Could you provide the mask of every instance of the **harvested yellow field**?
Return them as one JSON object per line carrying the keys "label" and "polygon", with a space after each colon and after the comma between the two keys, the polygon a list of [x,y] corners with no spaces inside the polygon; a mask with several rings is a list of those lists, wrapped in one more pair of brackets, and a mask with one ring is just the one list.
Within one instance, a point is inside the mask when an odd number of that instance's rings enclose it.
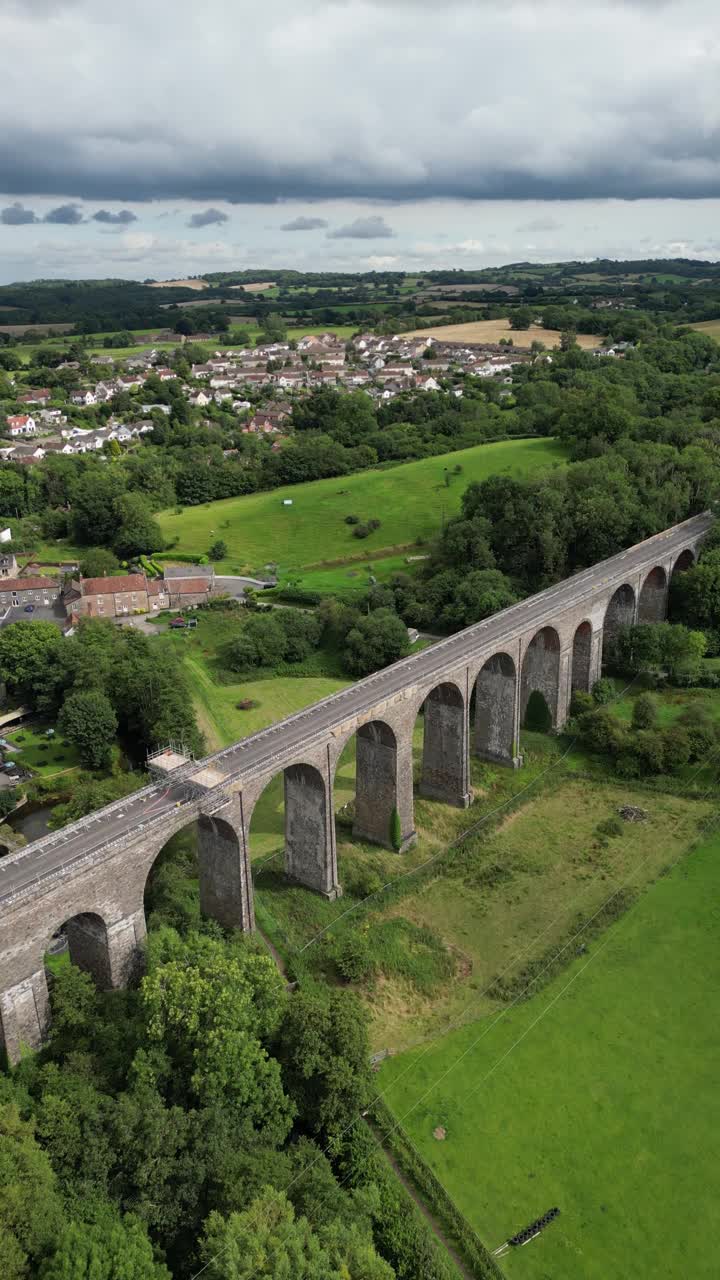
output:
{"label": "harvested yellow field", "polygon": [[[513,337],[515,346],[528,348],[533,341],[541,341],[548,347],[558,347],[560,340],[560,331],[547,329],[532,324],[527,330],[512,330],[508,318],[432,327],[410,331],[402,335],[408,337],[426,336],[452,342],[464,342],[468,344],[489,344],[498,343],[501,338]],[[578,345],[584,349],[590,349],[601,345],[600,335],[577,334]]]}
{"label": "harvested yellow field", "polygon": [[275,281],[268,281],[266,282],[254,282],[232,286],[228,286],[232,289],[251,293],[260,293],[275,287]]}
{"label": "harvested yellow field", "polygon": [[705,334],[715,339],[720,340],[720,319],[714,319],[709,321],[699,322],[688,326],[697,331]]}
{"label": "harvested yellow field", "polygon": [[206,281],[199,279],[175,279],[159,282],[155,282],[149,286],[155,288],[176,288],[181,287],[193,290],[201,291],[210,287]]}

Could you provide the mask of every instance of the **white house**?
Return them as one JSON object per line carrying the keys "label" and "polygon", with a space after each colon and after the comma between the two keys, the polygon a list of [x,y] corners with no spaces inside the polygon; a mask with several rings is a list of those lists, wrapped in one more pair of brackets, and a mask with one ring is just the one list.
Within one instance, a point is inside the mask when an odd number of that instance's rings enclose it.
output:
{"label": "white house", "polygon": [[34,435],[36,431],[36,424],[35,420],[31,415],[25,414],[9,415],[6,420],[10,436],[14,438],[30,436]]}

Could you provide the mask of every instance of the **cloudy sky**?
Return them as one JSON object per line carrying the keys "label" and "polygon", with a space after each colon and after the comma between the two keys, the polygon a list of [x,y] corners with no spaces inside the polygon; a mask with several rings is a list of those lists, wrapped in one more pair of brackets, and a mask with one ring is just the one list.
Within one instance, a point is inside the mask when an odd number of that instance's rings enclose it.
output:
{"label": "cloudy sky", "polygon": [[527,258],[544,261],[578,257],[681,256],[720,259],[720,11],[715,0],[443,0],[277,0],[265,7],[246,0],[0,0],[0,280],[107,275],[158,279],[231,267],[376,268],[478,267]]}

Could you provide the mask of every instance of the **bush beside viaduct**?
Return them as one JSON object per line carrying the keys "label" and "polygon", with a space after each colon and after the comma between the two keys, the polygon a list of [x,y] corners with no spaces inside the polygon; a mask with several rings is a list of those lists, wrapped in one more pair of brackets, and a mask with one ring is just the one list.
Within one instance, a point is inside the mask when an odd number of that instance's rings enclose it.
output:
{"label": "bush beside viaduct", "polygon": [[620,625],[664,619],[671,575],[692,565],[713,519],[707,514],[692,518],[408,658],[199,763],[167,750],[149,763],[156,781],[137,793],[0,860],[0,1041],[10,1062],[41,1043],[50,1019],[44,957],[53,935],[62,927],[73,960],[91,973],[102,989],[123,986],[137,967],[145,935],[144,892],[150,870],[169,838],[190,824],[197,824],[201,910],[225,926],[250,931],[255,927],[250,856],[250,823],[255,805],[268,783],[282,771],[285,795],[285,872],[290,878],[330,898],[339,896],[333,801],[334,776],[343,748],[356,736],[356,793],[354,833],[359,839],[390,846],[394,812],[399,816],[401,852],[414,841],[412,741],[416,717],[424,711],[423,751],[419,789],[423,796],[460,807],[471,803],[470,753],[514,767],[519,766],[519,731],[529,697],[535,689],[543,693],[556,730],[565,723],[573,689],[589,689],[600,675],[603,653]]}

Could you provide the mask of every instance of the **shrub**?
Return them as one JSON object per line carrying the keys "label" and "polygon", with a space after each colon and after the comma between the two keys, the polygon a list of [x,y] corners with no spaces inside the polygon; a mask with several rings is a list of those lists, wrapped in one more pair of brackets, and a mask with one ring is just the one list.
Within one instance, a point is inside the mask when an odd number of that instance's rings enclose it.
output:
{"label": "shrub", "polygon": [[592,686],[592,696],[596,704],[600,705],[604,705],[612,701],[615,696],[615,689],[613,681],[607,678],[601,678]]}
{"label": "shrub", "polygon": [[647,729],[651,728],[655,725],[657,717],[657,710],[655,702],[651,694],[647,692],[639,695],[636,699],[633,706],[632,725],[634,729]]}
{"label": "shrub", "polygon": [[574,717],[582,715],[593,710],[596,704],[594,699],[591,693],[581,690],[575,690],[572,695],[570,706],[570,714]]}
{"label": "shrub", "polygon": [[611,838],[615,838],[624,834],[624,825],[621,819],[616,816],[612,816],[597,825],[596,831],[601,836]]}
{"label": "shrub", "polygon": [[259,701],[251,698],[245,698],[237,702],[236,707],[240,710],[248,710],[256,708],[260,705]]}
{"label": "shrub", "polygon": [[393,807],[390,822],[390,841],[393,847],[396,851],[400,850],[402,843],[402,829],[400,817],[397,808]]}
{"label": "shrub", "polygon": [[370,531],[374,531],[380,528],[381,524],[380,520],[374,518],[367,521],[367,526]]}
{"label": "shrub", "polygon": [[353,530],[353,536],[359,539],[363,539],[368,537],[371,531],[368,525],[362,524],[358,524]]}
{"label": "shrub", "polygon": [[211,561],[219,561],[225,559],[228,554],[228,548],[226,543],[223,539],[218,539],[209,547],[208,556]]}
{"label": "shrub", "polygon": [[366,935],[359,932],[353,931],[338,939],[334,949],[334,962],[341,976],[348,982],[358,982],[370,976],[374,970],[374,964]]}
{"label": "shrub", "polygon": [[351,514],[345,517],[345,523],[351,526],[360,524],[360,518],[356,515]]}

